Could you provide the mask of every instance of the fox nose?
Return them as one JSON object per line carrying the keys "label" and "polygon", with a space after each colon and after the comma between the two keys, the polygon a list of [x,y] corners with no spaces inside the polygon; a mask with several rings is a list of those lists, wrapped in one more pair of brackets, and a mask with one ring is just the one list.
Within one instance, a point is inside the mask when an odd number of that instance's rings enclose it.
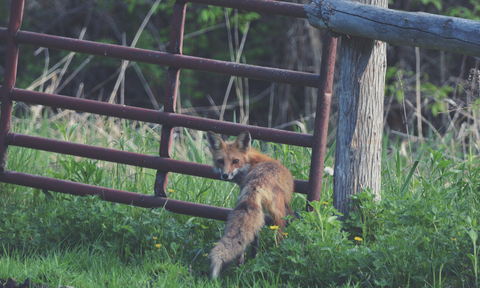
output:
{"label": "fox nose", "polygon": [[222,174],[221,175],[221,179],[223,180],[227,180],[228,178],[228,174],[226,173]]}

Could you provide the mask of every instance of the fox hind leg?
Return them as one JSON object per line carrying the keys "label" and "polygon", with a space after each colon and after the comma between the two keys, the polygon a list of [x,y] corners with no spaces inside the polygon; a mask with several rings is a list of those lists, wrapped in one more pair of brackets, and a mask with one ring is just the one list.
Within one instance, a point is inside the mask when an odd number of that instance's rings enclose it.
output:
{"label": "fox hind leg", "polygon": [[[250,256],[253,260],[255,258],[258,253],[259,249],[259,233],[255,234],[254,238],[251,244],[251,249]],[[245,252],[244,252],[238,256],[237,261],[237,265],[239,266],[244,265],[244,258]]]}
{"label": "fox hind leg", "polygon": [[254,237],[253,241],[251,245],[251,257],[252,259],[255,258],[258,252],[259,248],[259,234],[257,233]]}
{"label": "fox hind leg", "polygon": [[242,253],[238,255],[237,260],[237,266],[243,266],[244,264],[244,252],[242,252]]}

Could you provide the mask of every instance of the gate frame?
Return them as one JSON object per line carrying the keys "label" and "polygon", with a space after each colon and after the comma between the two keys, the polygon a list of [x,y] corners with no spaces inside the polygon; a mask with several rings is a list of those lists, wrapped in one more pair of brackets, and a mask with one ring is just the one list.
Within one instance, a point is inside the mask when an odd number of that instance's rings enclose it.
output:
{"label": "gate frame", "polygon": [[[220,180],[218,175],[214,175],[212,166],[208,165],[171,159],[172,135],[173,128],[177,126],[237,136],[241,132],[248,129],[254,139],[306,147],[312,147],[312,157],[309,181],[295,179],[295,192],[307,194],[307,210],[312,210],[308,201],[320,200],[324,165],[337,39],[325,34],[323,45],[320,75],[259,66],[249,65],[182,55],[183,33],[187,1],[176,1],[174,5],[170,47],[174,50],[169,53],[94,42],[25,31],[20,30],[23,14],[24,0],[14,0],[12,4],[8,28],[0,28],[0,41],[7,41],[5,80],[0,89],[2,100],[0,123],[0,182],[13,184],[75,195],[97,195],[103,200],[149,208],[162,207],[172,212],[225,221],[231,209],[171,199],[167,199],[165,191],[169,172],[179,173]],[[113,58],[168,66],[165,95],[164,112],[96,101],[14,88],[16,79],[19,50],[18,44],[36,45],[44,47]],[[179,73],[182,68],[256,79],[318,88],[314,135],[260,127],[176,114],[175,107]],[[154,156],[39,137],[10,132],[12,112],[12,101],[17,101],[128,119],[162,124],[159,156]],[[157,170],[154,191],[155,196],[113,189],[6,170],[7,151],[9,145],[35,149],[148,168]],[[188,2],[248,10],[257,12],[302,18],[308,18],[303,5],[269,0],[190,0]]]}

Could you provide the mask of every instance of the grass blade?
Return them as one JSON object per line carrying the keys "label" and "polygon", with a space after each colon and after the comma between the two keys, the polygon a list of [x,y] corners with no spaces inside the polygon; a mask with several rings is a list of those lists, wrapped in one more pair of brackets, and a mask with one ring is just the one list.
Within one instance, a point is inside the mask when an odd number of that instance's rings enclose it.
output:
{"label": "grass blade", "polygon": [[[401,188],[400,191],[402,193],[408,188],[410,180],[415,170],[419,163],[424,151],[427,147],[427,143],[436,135],[436,133],[432,135],[427,142],[423,147],[420,152],[417,156],[417,158],[414,163],[407,176],[404,183]],[[397,151],[397,157],[399,156]],[[398,168],[398,163],[397,165],[397,170]]]}

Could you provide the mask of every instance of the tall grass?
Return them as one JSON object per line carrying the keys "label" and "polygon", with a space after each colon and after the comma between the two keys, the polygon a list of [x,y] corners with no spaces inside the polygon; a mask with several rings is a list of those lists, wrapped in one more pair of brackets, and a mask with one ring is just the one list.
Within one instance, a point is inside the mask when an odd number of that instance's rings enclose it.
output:
{"label": "tall grass", "polygon": [[[134,265],[146,257],[155,259],[157,266],[169,271],[178,266],[182,269],[193,266],[189,271],[191,275],[206,274],[209,265],[206,255],[220,236],[223,229],[223,222],[171,213],[162,209],[146,209],[101,201],[95,197],[79,197],[1,183],[1,200],[0,250],[5,259],[9,259],[0,278],[27,276],[33,279],[44,272],[19,271],[12,274],[11,269],[23,261],[30,263],[41,262],[57,255],[64,257],[77,257],[69,255],[92,253],[89,257],[101,262],[104,253],[117,260],[98,267],[101,271],[119,262],[127,265]],[[136,167],[35,150],[9,147],[9,169],[29,173],[147,194],[152,194],[156,171]],[[46,117],[34,121],[15,120],[14,132],[29,134],[154,155],[158,155],[158,127],[152,127],[142,123],[104,119],[98,116],[87,117],[73,112],[64,118],[51,121]],[[169,183],[169,198],[233,208],[236,201],[237,188],[235,184],[183,175],[172,174]],[[210,164],[208,149],[203,140],[203,134],[180,129],[175,135],[176,141],[184,140],[186,146],[175,146],[174,158]],[[287,165],[301,177],[305,178],[308,172],[305,168],[308,161],[296,152],[278,145],[266,150],[275,158],[282,158],[288,161]],[[89,286],[90,280],[85,280],[80,286]],[[73,278],[61,283],[76,283]],[[39,267],[32,267],[32,271],[38,271]],[[54,281],[47,277],[49,284],[60,279]],[[302,196],[298,202],[304,204]],[[257,148],[262,149],[256,141]]]}
{"label": "tall grass", "polygon": [[[464,161],[455,146],[441,144],[438,133],[425,143],[411,143],[408,155],[400,141],[384,136],[382,200],[376,201],[368,189],[352,198],[352,212],[341,223],[332,204],[332,176],[325,175],[322,200],[314,205],[319,214],[302,212],[306,201],[304,195],[294,194],[292,209],[299,211],[300,217],[284,230],[285,240],[278,246],[275,241],[275,231],[262,229],[260,255],[255,259],[248,259],[245,266],[228,268],[217,282],[208,279],[208,253],[222,233],[224,222],[171,213],[162,209],[147,209],[101,201],[95,197],[79,197],[1,183],[0,236],[0,278],[29,279],[54,285],[72,285],[78,287],[93,287],[106,284],[110,287],[130,285],[161,287],[194,286],[300,286],[389,287],[393,286],[422,287],[470,287],[478,283],[479,179],[478,158],[471,152]],[[39,151],[9,147],[9,169],[152,195],[155,174],[153,170]],[[127,121],[122,122],[90,116],[83,122],[66,120],[82,118],[82,114],[72,114],[66,118],[51,122],[46,118],[37,120],[33,125],[28,121],[17,121],[14,128],[18,132],[156,155],[158,151],[158,127]],[[238,190],[235,184],[173,173],[169,183],[169,198],[227,207],[234,207]],[[283,162],[296,178],[304,179],[308,177],[311,150],[255,141],[254,146]],[[174,158],[209,164],[210,155],[201,132],[193,132],[185,129],[176,131],[175,139],[185,144],[176,146]],[[325,165],[332,166],[333,158],[331,154]],[[105,134],[93,133],[102,130]]]}

